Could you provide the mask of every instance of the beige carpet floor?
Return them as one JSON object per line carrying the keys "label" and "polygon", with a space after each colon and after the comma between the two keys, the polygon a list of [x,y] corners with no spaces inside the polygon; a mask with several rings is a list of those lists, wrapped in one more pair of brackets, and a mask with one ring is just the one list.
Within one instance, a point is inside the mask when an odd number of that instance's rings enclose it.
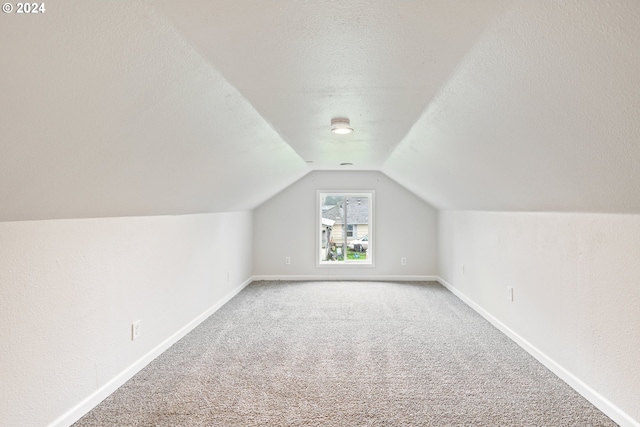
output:
{"label": "beige carpet floor", "polygon": [[383,282],[254,282],[182,340],[177,343],[75,424],[76,427],[97,426],[589,426],[614,426],[613,422],[562,381],[439,284],[430,282],[393,283]]}

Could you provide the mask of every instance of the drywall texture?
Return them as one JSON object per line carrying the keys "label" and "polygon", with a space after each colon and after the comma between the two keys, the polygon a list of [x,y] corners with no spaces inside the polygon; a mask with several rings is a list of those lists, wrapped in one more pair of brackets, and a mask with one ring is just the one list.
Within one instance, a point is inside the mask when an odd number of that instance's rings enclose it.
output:
{"label": "drywall texture", "polygon": [[463,210],[640,213],[640,114],[640,72],[640,2],[633,0],[610,1],[567,0],[563,1],[515,1],[489,26],[388,159],[382,171],[440,209]]}
{"label": "drywall texture", "polygon": [[[43,426],[52,422],[207,310],[251,275],[251,256],[252,212],[174,216],[11,222],[0,222],[0,352],[0,426]],[[131,341],[131,322],[142,320],[142,334],[137,340]]]}
{"label": "drywall texture", "polygon": [[[640,423],[640,365],[637,358],[640,345],[640,288],[637,281],[640,276],[640,215],[521,213],[491,213],[442,211],[439,215],[439,264],[441,277],[497,319],[634,419]],[[513,303],[507,297],[507,286],[515,288]]]}
{"label": "drywall texture", "polygon": [[[188,0],[188,6],[174,0],[153,0],[152,7],[165,14],[191,44],[241,93],[303,159],[313,161],[312,169],[335,169],[340,162],[351,162],[360,170],[378,170],[395,145],[401,140],[483,31],[486,26],[510,0],[406,1],[366,1],[324,2],[291,0],[274,2],[262,1],[240,2],[236,0]],[[330,118],[346,115],[356,130],[353,134],[337,136],[328,132]]]}
{"label": "drywall texture", "polygon": [[[433,208],[405,189],[379,172],[358,171],[340,172],[315,171],[307,175],[259,207],[254,212],[254,237],[253,272],[255,276],[364,277],[436,275],[436,255],[437,213]],[[316,221],[316,190],[375,190],[374,223],[375,267],[316,266],[316,239],[319,226]],[[285,257],[291,257],[291,265],[284,265]],[[400,257],[407,257],[407,265],[401,265]]]}
{"label": "drywall texture", "polygon": [[217,70],[190,45],[163,15],[155,12],[152,1],[133,2],[116,0],[108,2],[61,1],[45,13],[26,20],[15,14],[2,14],[0,28],[0,76],[0,136],[0,220],[18,220],[183,214],[238,211],[252,209],[309,171],[306,164],[253,107]]}

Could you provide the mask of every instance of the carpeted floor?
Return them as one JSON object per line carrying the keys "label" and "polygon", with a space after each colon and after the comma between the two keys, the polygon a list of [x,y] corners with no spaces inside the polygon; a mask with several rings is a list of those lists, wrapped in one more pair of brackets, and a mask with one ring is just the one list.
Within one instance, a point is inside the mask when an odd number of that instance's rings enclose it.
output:
{"label": "carpeted floor", "polygon": [[439,284],[430,282],[391,283],[385,282],[254,282],[182,340],[177,343],[75,424],[76,427],[97,426],[616,426],[613,422],[509,339]]}

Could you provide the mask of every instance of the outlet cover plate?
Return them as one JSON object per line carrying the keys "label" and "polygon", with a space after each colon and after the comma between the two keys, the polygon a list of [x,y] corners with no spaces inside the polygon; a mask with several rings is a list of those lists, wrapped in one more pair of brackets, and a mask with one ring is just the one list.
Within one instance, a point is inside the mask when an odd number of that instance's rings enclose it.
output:
{"label": "outlet cover plate", "polygon": [[141,322],[142,321],[138,320],[134,322],[133,322],[131,326],[131,339],[132,341],[137,339],[140,335],[141,331]]}

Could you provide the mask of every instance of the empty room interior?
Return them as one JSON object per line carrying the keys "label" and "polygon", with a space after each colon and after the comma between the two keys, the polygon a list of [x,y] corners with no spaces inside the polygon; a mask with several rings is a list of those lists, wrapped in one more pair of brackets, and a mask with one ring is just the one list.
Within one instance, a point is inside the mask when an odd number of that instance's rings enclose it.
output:
{"label": "empty room interior", "polygon": [[[174,358],[175,347],[207,325],[237,327],[241,322],[224,320],[231,315],[272,316],[248,329],[291,342],[291,335],[278,334],[277,327],[293,306],[307,323],[291,332],[302,339],[331,330],[313,330],[313,316],[358,316],[365,312],[392,334],[418,334],[427,344],[442,322],[465,318],[519,350],[614,424],[640,427],[640,4],[636,1],[467,0],[383,1],[97,1],[63,0],[39,3],[4,3],[0,22],[0,426],[70,426],[94,410],[140,372],[151,372],[156,360]],[[324,422],[307,419],[302,405],[279,425],[342,425],[330,416],[342,413],[345,425],[442,425],[417,396],[432,395],[434,405],[472,393],[467,386],[438,384],[440,395],[406,386],[402,397],[425,413],[395,414],[357,413],[367,402],[325,413]],[[466,366],[444,335],[438,347],[408,343],[420,355]],[[208,400],[208,413],[235,409],[240,388],[231,387],[224,405]],[[372,300],[381,304],[379,317],[368,304],[358,304],[359,292],[378,292]],[[270,425],[257,408],[244,425]],[[478,425],[472,412],[459,411],[459,425]],[[447,301],[421,313],[432,292]],[[361,373],[376,391],[375,363]],[[467,354],[487,348],[479,332]],[[495,421],[499,425],[532,425],[523,411],[519,422]],[[376,355],[390,356],[394,349],[381,343]],[[308,411],[314,411],[312,394],[302,395]],[[224,341],[242,345],[244,331]],[[346,339],[337,332],[315,343]],[[286,290],[285,303],[266,303]],[[411,382],[412,358],[401,376]],[[216,378],[202,382],[202,393]],[[322,298],[311,292],[330,289]],[[417,325],[403,319],[427,319]],[[189,358],[179,362],[189,371]]]}

